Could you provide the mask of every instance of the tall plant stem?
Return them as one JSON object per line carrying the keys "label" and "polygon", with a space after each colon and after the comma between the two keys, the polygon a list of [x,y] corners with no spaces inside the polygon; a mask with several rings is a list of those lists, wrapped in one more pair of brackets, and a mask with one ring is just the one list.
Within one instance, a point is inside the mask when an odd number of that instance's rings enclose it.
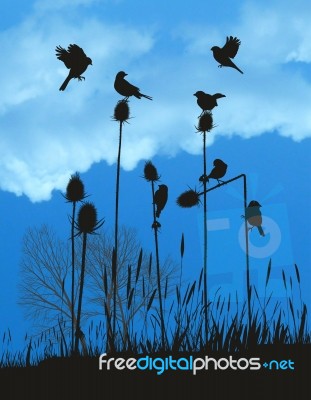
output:
{"label": "tall plant stem", "polygon": [[119,197],[120,175],[120,162],[121,158],[122,136],[122,128],[123,124],[120,120],[119,139],[117,163],[116,190],[115,211],[115,226],[114,249],[114,257],[113,266],[114,270],[112,275],[114,276],[113,283],[113,317],[112,336],[112,340],[114,344],[116,330],[116,310],[117,288],[117,279],[118,257],[118,228],[119,206]]}
{"label": "tall plant stem", "polygon": [[155,243],[156,257],[157,278],[157,282],[159,299],[160,314],[161,330],[162,350],[165,350],[166,346],[166,333],[164,320],[163,307],[162,301],[161,282],[160,267],[159,254],[158,233],[158,228],[156,222],[156,214],[154,198],[155,197],[154,182],[154,181],[151,182],[152,186],[152,190],[153,208],[154,230]]}
{"label": "tall plant stem", "polygon": [[[207,228],[207,204],[206,185],[207,183],[205,178],[203,181],[203,190],[204,188],[203,197],[203,207],[204,241],[204,258],[203,263],[204,297],[204,316],[205,338],[205,343],[207,346],[208,332],[208,300],[207,277],[207,233],[208,235]],[[203,133],[203,176],[206,177],[206,130]]]}
{"label": "tall plant stem", "polygon": [[80,286],[78,303],[77,318],[76,328],[75,343],[75,353],[79,352],[78,351],[79,341],[81,335],[80,322],[81,318],[82,300],[83,295],[84,279],[85,269],[86,253],[87,233],[83,233],[83,237],[82,256],[81,271],[80,282]]}
{"label": "tall plant stem", "polygon": [[74,233],[74,225],[75,219],[76,203],[74,200],[73,203],[72,217],[71,230],[71,241],[72,261],[72,272],[71,293],[71,327],[72,333],[71,331],[72,337],[72,345],[71,349],[73,354],[74,348],[74,289],[75,265],[75,254]]}

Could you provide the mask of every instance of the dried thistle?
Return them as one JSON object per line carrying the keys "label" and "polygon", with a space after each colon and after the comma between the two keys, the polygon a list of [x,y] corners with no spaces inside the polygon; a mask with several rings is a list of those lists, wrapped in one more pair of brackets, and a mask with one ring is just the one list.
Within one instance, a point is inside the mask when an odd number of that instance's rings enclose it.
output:
{"label": "dried thistle", "polygon": [[82,201],[86,196],[84,185],[78,173],[77,173],[73,175],[72,175],[67,185],[65,197],[66,198],[68,202],[75,202]]}
{"label": "dried thistle", "polygon": [[181,194],[177,199],[176,201],[179,206],[183,208],[190,208],[194,206],[196,206],[200,204],[199,192],[195,191],[197,190],[189,189]]}
{"label": "dried thistle", "polygon": [[196,127],[197,131],[202,133],[211,131],[214,126],[213,123],[213,117],[211,112],[207,111],[206,111],[200,116],[198,126]]}
{"label": "dried thistle", "polygon": [[124,99],[119,101],[115,107],[114,111],[114,115],[113,119],[122,123],[126,122],[129,119],[130,115],[130,111],[128,103],[128,101]]}
{"label": "dried thistle", "polygon": [[97,216],[97,211],[95,206],[90,202],[85,202],[81,207],[78,213],[78,218],[76,226],[78,230],[78,235],[82,234],[92,234],[103,225],[104,221],[102,220],[98,221]]}
{"label": "dried thistle", "polygon": [[149,182],[154,182],[159,181],[160,177],[158,174],[156,167],[153,165],[151,161],[147,161],[145,164],[144,171],[144,178]]}

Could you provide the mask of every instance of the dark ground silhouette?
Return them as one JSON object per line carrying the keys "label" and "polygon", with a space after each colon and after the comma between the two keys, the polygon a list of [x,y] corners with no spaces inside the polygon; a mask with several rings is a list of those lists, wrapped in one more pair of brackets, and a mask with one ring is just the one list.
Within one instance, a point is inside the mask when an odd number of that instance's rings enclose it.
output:
{"label": "dark ground silhouette", "polygon": [[[294,362],[294,370],[278,368],[269,369],[262,367],[259,371],[245,370],[201,370],[194,376],[191,371],[179,371],[169,370],[158,376],[156,371],[118,370],[112,367],[108,372],[106,368],[99,371],[99,357],[56,358],[46,359],[37,366],[33,367],[0,369],[0,382],[2,392],[9,389],[10,399],[21,398],[27,400],[39,400],[57,399],[76,400],[88,398],[94,400],[105,398],[114,400],[123,398],[136,399],[170,399],[174,400],[203,399],[210,398],[220,400],[229,398],[246,399],[309,399],[311,392],[309,382],[307,378],[310,374],[311,345],[290,345],[280,346],[275,345],[259,347],[247,352],[231,354],[234,359],[242,358],[259,357],[262,362],[274,359]],[[193,354],[193,357],[219,357],[229,358],[227,353],[211,353],[207,351],[205,354]],[[119,354],[111,357],[127,359],[136,355],[130,354]],[[174,358],[190,356],[189,354],[171,354]],[[152,357],[165,357],[163,354],[148,355]]]}

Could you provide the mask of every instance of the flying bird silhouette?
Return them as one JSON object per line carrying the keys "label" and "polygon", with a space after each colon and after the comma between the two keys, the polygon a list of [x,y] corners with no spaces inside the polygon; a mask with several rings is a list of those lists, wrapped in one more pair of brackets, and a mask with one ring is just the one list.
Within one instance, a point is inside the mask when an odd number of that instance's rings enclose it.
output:
{"label": "flying bird silhouette", "polygon": [[211,111],[214,107],[218,106],[217,101],[217,99],[221,98],[226,96],[220,93],[217,93],[213,95],[208,94],[202,91],[198,91],[193,95],[197,97],[197,103],[202,110],[201,116],[204,112],[208,110]]}
{"label": "flying bird silhouette", "polygon": [[161,184],[160,186],[159,184],[159,189],[155,192],[154,199],[154,203],[156,206],[156,217],[159,218],[162,210],[163,210],[167,202],[168,196],[168,189],[167,185]]}
{"label": "flying bird silhouette", "polygon": [[66,50],[60,46],[56,46],[56,55],[59,60],[63,61],[66,67],[70,69],[69,73],[67,77],[59,89],[60,91],[64,91],[72,78],[76,78],[80,81],[86,78],[81,75],[87,70],[88,65],[92,65],[92,61],[91,58],[87,57],[82,48],[75,44],[71,44],[68,46],[68,50]]}
{"label": "flying bird silhouette", "polygon": [[233,63],[231,59],[233,59],[236,55],[238,51],[241,41],[236,37],[231,36],[226,38],[226,42],[225,45],[221,48],[217,46],[213,46],[211,49],[213,53],[214,59],[219,63],[218,67],[224,67],[222,66],[230,67],[234,68],[243,74],[243,72]]}
{"label": "flying bird silhouette", "polygon": [[128,74],[123,71],[119,71],[116,75],[114,85],[115,90],[120,94],[125,97],[125,101],[126,100],[131,96],[133,96],[139,99],[141,99],[141,97],[144,97],[150,100],[153,98],[149,96],[144,94],[140,93],[140,89],[137,87],[128,82],[124,77],[128,75]]}
{"label": "flying bird silhouette", "polygon": [[252,227],[248,229],[250,230],[254,229],[252,228],[256,226],[261,236],[265,236],[264,232],[261,225],[262,225],[262,214],[260,210],[261,205],[260,205],[258,201],[252,200],[249,204],[245,211],[246,215],[242,215],[243,218],[246,218],[247,221]]}
{"label": "flying bird silhouette", "polygon": [[218,183],[222,182],[224,182],[219,179],[221,178],[226,174],[227,168],[227,164],[223,162],[223,161],[219,159],[215,159],[213,163],[214,167],[208,176],[204,175],[203,175],[198,179],[202,182],[207,181],[205,182],[209,182],[209,179],[214,179],[218,181]]}

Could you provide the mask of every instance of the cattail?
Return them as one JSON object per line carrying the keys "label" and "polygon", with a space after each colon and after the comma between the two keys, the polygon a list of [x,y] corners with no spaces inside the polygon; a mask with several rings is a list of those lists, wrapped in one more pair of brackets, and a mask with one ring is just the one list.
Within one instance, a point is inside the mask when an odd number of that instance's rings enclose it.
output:
{"label": "cattail", "polygon": [[73,175],[72,175],[67,185],[65,197],[66,198],[68,202],[78,202],[84,199],[86,196],[84,185],[78,173],[77,173]]}
{"label": "cattail", "polygon": [[202,133],[211,131],[214,126],[213,124],[213,120],[212,113],[208,111],[206,111],[200,116],[198,126],[196,127],[197,131]]}
{"label": "cattail", "polygon": [[195,191],[197,190],[190,189],[186,191],[179,196],[176,201],[179,206],[183,208],[190,208],[194,206],[196,206],[200,204],[199,192]]}
{"label": "cattail", "polygon": [[114,115],[113,119],[122,123],[126,122],[130,117],[130,111],[129,107],[128,102],[127,100],[120,100],[115,107],[114,111]]}
{"label": "cattail", "polygon": [[145,164],[144,171],[144,178],[149,182],[155,182],[159,180],[160,178],[160,176],[159,176],[156,168],[152,163],[151,161],[147,161]]}

